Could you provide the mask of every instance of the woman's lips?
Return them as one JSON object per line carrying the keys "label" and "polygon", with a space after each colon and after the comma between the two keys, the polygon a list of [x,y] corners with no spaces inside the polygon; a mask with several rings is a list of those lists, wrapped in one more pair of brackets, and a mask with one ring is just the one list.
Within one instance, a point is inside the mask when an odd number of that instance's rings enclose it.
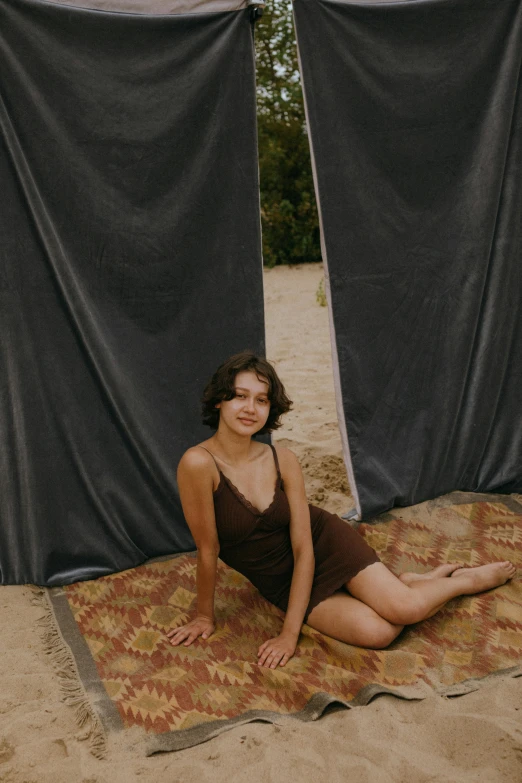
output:
{"label": "woman's lips", "polygon": [[239,419],[242,423],[247,425],[254,424],[255,424],[255,420],[239,417]]}

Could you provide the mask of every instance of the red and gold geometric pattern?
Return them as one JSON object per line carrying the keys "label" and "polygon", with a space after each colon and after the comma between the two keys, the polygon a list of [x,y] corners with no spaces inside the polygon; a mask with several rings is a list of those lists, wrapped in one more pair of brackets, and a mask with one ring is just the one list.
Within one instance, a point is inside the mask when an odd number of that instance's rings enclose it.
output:
{"label": "red and gold geometric pattern", "polygon": [[517,666],[522,659],[522,515],[498,500],[455,505],[423,504],[423,513],[417,517],[414,507],[384,523],[360,526],[360,532],[396,575],[406,570],[422,572],[447,561],[472,566],[495,560],[511,559],[519,569],[516,577],[500,588],[480,595],[455,599],[433,618],[406,629],[388,649],[379,651],[356,648],[330,639],[305,626],[295,655],[284,669],[270,670],[256,666],[258,645],[280,631],[283,614],[265,600],[242,576],[220,563],[216,595],[217,632],[206,642],[199,641],[188,647],[172,647],[165,632],[189,619],[195,596],[196,565],[193,555],[185,555],[64,588],[70,609],[87,644],[108,697],[116,705],[124,727],[142,726],[146,731],[159,734],[191,728],[210,721],[225,721],[252,710],[288,714],[303,710],[314,695],[324,693],[348,703],[356,699],[365,686],[401,693],[401,688],[425,683],[442,692],[464,681]]}

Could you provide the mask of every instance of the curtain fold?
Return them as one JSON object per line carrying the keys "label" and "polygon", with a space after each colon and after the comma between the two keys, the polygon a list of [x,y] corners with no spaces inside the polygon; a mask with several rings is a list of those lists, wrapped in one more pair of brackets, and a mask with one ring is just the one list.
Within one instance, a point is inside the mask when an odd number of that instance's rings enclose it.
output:
{"label": "curtain fold", "polygon": [[344,452],[360,516],[367,517],[397,505],[409,505],[453,490],[522,491],[522,265],[521,110],[522,4],[520,0],[410,0],[403,2],[345,2],[341,0],[294,0],[294,13],[314,165],[332,322],[334,363]]}
{"label": "curtain fold", "polygon": [[263,352],[264,335],[253,51],[250,11],[158,16],[87,10],[28,0],[0,0],[0,233],[0,422],[3,445],[0,455],[0,573],[2,583],[62,584],[130,567],[151,557],[194,547],[181,510],[174,475],[183,450],[211,432],[200,424],[199,401],[203,387],[218,363],[245,346]]}

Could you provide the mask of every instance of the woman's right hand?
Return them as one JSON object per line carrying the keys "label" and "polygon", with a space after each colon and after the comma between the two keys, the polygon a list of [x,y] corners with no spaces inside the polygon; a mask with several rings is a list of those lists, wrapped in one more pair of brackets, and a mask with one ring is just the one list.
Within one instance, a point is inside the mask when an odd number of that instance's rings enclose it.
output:
{"label": "woman's right hand", "polygon": [[171,644],[175,646],[182,644],[187,647],[196,639],[201,636],[202,639],[207,639],[215,632],[215,623],[209,618],[202,616],[197,616],[195,619],[180,627],[167,632]]}

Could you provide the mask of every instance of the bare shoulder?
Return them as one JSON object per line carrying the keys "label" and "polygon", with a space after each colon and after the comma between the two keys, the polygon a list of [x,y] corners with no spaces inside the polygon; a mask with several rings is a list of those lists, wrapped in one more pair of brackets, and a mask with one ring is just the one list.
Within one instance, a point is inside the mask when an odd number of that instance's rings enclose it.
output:
{"label": "bare shoulder", "polygon": [[285,486],[285,492],[290,500],[290,497],[297,498],[301,501],[306,502],[306,493],[303,473],[298,459],[294,452],[285,447],[279,446],[275,446],[280,468],[281,475]]}
{"label": "bare shoulder", "polygon": [[185,451],[178,465],[178,471],[193,475],[203,475],[207,474],[212,475],[215,469],[215,463],[210,453],[198,445],[196,445]]}
{"label": "bare shoulder", "polygon": [[283,446],[273,444],[276,451],[282,474],[286,472],[301,472],[300,462],[294,452]]}

